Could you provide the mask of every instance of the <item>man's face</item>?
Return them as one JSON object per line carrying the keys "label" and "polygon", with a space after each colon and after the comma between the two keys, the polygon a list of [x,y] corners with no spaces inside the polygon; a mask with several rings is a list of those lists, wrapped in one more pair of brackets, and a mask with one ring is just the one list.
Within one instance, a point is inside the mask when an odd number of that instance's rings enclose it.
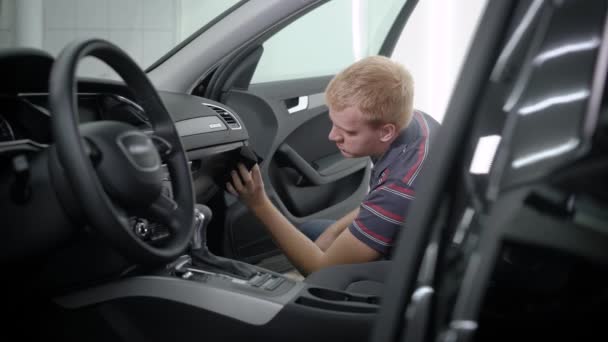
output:
{"label": "man's face", "polygon": [[369,156],[377,156],[382,154],[388,145],[383,140],[383,131],[381,127],[376,128],[368,124],[363,117],[363,115],[356,107],[350,107],[340,111],[330,110],[329,116],[333,124],[328,139],[334,142],[345,157],[351,158]]}

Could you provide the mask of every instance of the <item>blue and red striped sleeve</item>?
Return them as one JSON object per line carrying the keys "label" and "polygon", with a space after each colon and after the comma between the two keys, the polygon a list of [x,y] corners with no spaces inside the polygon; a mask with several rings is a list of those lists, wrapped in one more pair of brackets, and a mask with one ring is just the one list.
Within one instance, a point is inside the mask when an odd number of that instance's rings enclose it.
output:
{"label": "blue and red striped sleeve", "polygon": [[401,182],[387,182],[370,192],[361,204],[358,216],[349,227],[349,231],[357,238],[371,248],[386,256],[389,254],[395,240],[397,233],[401,228],[405,220],[405,214],[413,201],[415,196],[413,188]]}

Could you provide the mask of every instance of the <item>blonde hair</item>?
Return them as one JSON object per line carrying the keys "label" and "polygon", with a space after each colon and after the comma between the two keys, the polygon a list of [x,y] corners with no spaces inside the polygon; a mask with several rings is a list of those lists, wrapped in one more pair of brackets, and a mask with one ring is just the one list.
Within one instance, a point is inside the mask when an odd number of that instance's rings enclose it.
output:
{"label": "blonde hair", "polygon": [[370,56],[359,61],[346,68],[334,77],[327,87],[325,96],[328,106],[333,110],[341,111],[350,107],[358,108],[370,124],[376,126],[388,123],[393,123],[400,129],[407,126],[411,120],[413,113],[413,105],[414,85],[412,76],[402,65],[383,56]]}

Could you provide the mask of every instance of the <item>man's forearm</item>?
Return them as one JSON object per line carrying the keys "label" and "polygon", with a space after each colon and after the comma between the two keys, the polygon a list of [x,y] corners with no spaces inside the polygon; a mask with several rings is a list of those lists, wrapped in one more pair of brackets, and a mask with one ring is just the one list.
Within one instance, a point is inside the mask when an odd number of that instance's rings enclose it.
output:
{"label": "man's forearm", "polygon": [[316,239],[315,243],[321,250],[325,251],[333,242],[354,220],[357,217],[359,210],[358,206],[357,208],[350,212],[346,215],[331,225]]}
{"label": "man's forearm", "polygon": [[323,266],[324,256],[324,252],[286,219],[270,201],[267,197],[265,200],[250,208],[255,215],[264,224],[276,243],[277,243],[284,253],[293,264],[302,274],[306,275],[317,270]]}

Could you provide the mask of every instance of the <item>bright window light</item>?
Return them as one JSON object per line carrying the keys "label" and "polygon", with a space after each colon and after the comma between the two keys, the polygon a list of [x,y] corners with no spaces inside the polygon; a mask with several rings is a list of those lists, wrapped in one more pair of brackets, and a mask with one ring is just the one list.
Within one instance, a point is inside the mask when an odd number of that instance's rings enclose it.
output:
{"label": "bright window light", "polygon": [[489,173],[490,168],[496,152],[498,146],[501,139],[500,135],[492,135],[486,136],[480,138],[476,147],[469,171],[470,173],[475,174],[485,174]]}
{"label": "bright window light", "polygon": [[564,104],[582,100],[586,99],[589,95],[589,91],[584,89],[576,92],[560,95],[548,97],[540,101],[528,106],[522,107],[517,111],[521,115],[526,115],[541,111],[555,105]]}
{"label": "bright window light", "polygon": [[596,49],[600,45],[601,41],[599,37],[595,37],[589,40],[566,44],[560,46],[543,52],[534,58],[534,63],[538,65],[542,64],[548,60],[566,55],[567,54],[585,51]]}
{"label": "bright window light", "polygon": [[544,149],[539,151],[522,157],[514,160],[512,163],[512,167],[516,169],[533,164],[540,161],[556,157],[569,152],[577,148],[579,144],[579,139],[572,138],[564,143],[553,147]]}

